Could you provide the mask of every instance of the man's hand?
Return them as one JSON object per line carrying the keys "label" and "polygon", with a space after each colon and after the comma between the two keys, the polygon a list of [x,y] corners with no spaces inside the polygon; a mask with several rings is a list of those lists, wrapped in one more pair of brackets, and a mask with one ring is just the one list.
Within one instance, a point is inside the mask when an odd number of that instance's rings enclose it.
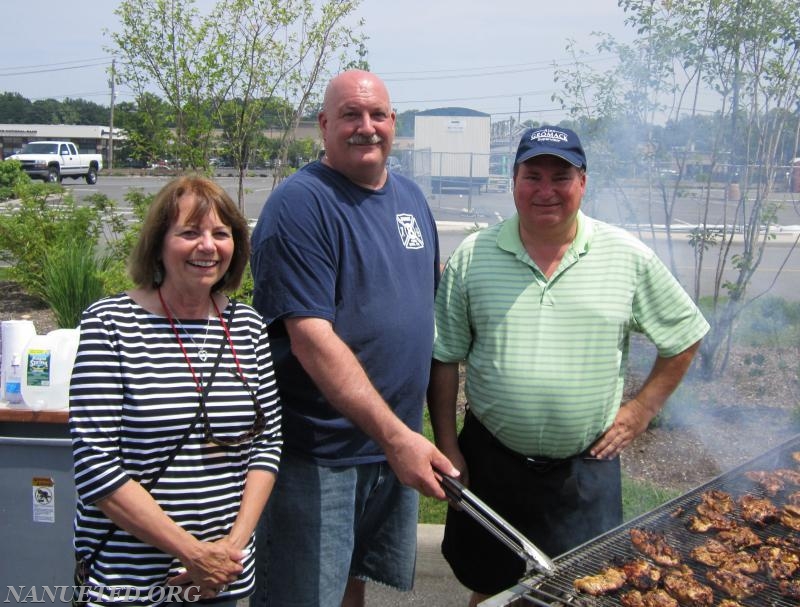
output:
{"label": "man's hand", "polygon": [[638,436],[646,430],[651,420],[656,416],[680,382],[688,368],[696,351],[700,345],[700,340],[682,352],[672,357],[658,356],[647,378],[636,396],[620,407],[615,419],[611,426],[596,442],[590,449],[591,455],[604,459],[610,459],[617,456]]}
{"label": "man's hand", "polygon": [[615,420],[609,428],[595,443],[590,450],[591,455],[603,459],[612,459],[621,453],[634,439],[645,431],[654,415],[652,411],[633,398],[620,407]]}
{"label": "man's hand", "polygon": [[415,489],[425,496],[432,497],[442,500],[447,499],[433,468],[452,476],[458,476],[459,472],[443,454],[428,440],[423,435],[406,428],[405,432],[398,436],[385,450],[388,462],[399,479],[402,483]]}

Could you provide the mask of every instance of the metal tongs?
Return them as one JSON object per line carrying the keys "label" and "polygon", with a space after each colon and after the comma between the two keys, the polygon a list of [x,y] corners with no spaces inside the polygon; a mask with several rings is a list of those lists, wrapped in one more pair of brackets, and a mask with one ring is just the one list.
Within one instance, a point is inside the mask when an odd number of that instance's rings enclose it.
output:
{"label": "metal tongs", "polygon": [[506,521],[484,502],[454,478],[436,470],[441,477],[440,483],[446,495],[451,502],[465,511],[488,531],[526,562],[526,575],[535,569],[548,576],[555,572],[555,565],[551,559],[521,533]]}

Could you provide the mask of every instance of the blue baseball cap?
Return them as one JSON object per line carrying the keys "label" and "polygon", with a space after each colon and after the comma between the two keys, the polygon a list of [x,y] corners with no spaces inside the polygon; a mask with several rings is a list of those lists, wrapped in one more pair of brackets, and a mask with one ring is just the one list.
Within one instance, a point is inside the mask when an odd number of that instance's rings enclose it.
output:
{"label": "blue baseball cap", "polygon": [[579,168],[586,168],[586,157],[579,138],[575,132],[566,128],[550,126],[544,126],[528,129],[523,133],[516,153],[515,164],[520,164],[534,157],[544,155],[552,155],[560,158]]}

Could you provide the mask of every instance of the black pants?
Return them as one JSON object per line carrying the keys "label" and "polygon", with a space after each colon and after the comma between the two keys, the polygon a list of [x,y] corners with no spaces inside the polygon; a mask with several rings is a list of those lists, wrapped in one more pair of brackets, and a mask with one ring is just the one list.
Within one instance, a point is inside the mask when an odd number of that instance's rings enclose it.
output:
{"label": "black pants", "polygon": [[[621,475],[619,457],[612,460],[585,459],[582,454],[568,459],[530,463],[501,444],[472,414],[468,413],[458,441],[469,470],[469,489],[548,555],[555,557],[622,523]],[[450,507],[448,511],[442,548],[442,552],[458,580],[470,590],[492,596],[514,585],[525,573],[524,561],[465,513]]]}

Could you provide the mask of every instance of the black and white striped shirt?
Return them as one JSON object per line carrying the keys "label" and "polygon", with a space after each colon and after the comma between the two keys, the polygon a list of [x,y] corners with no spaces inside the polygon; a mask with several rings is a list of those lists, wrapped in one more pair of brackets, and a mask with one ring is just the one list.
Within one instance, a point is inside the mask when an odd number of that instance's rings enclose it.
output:
{"label": "black and white striped shirt", "polygon": [[[95,557],[86,584],[136,589],[142,605],[159,603],[146,599],[181,567],[180,561],[116,528],[94,504],[131,480],[148,483],[159,471],[197,415],[199,401],[196,385],[169,321],[142,308],[126,294],[101,299],[86,310],[81,320],[80,341],[70,388],[70,428],[73,444],[76,488],[78,495],[74,545],[78,559],[90,556],[111,527],[117,530]],[[230,319],[230,304],[222,311],[244,375],[268,421],[265,430],[254,441],[233,447],[220,447],[205,441],[203,421],[199,418],[178,454],[149,491],[161,507],[174,521],[201,541],[212,541],[227,535],[236,517],[247,472],[255,468],[277,473],[281,447],[281,413],[265,326],[260,316],[250,307],[239,303]],[[252,397],[237,373],[235,361],[219,320],[180,320],[175,323],[199,381],[205,388],[220,346],[225,348],[206,400],[212,435],[222,438],[236,438],[251,429],[256,415]],[[248,595],[254,579],[254,550],[252,537],[242,575],[218,599],[231,600]],[[204,363],[197,355],[204,339],[209,355]]]}

